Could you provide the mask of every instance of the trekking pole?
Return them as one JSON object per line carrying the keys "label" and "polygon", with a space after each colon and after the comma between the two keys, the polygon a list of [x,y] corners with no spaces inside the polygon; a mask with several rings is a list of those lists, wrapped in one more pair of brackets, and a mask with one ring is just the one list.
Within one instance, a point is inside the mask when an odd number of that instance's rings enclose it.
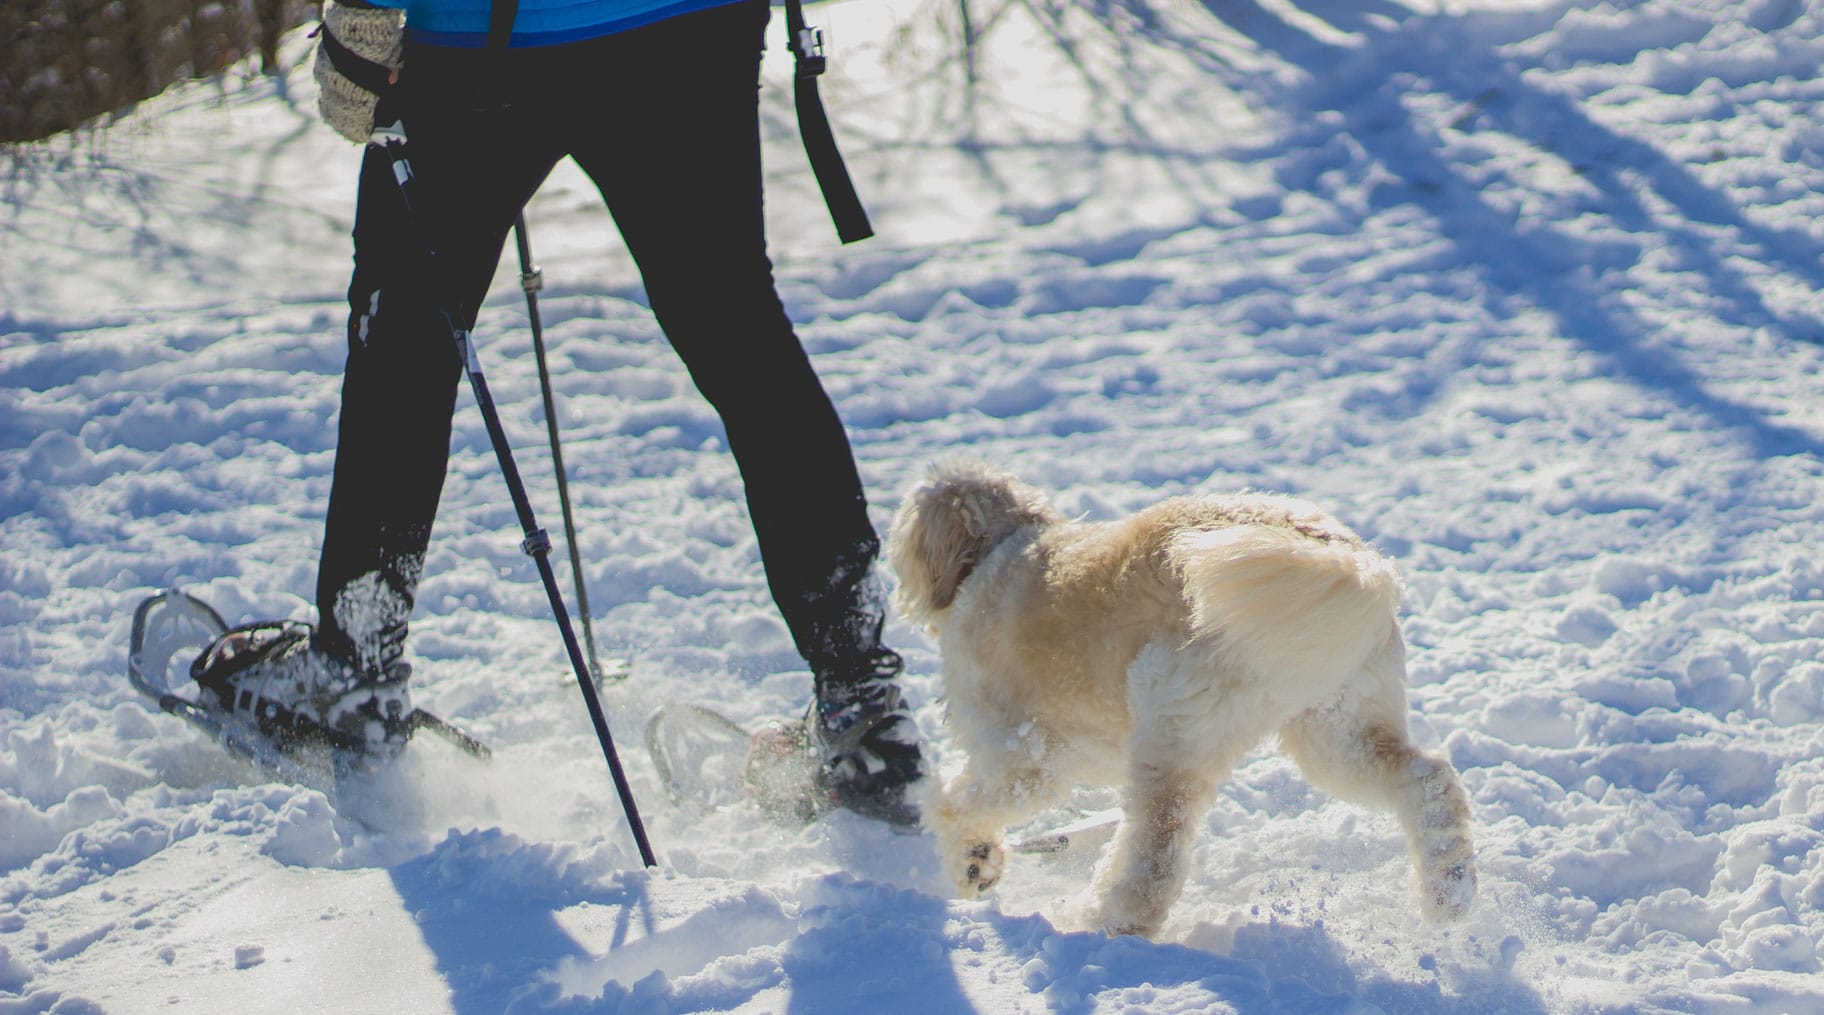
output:
{"label": "trekking pole", "polygon": [[522,212],[517,218],[514,226],[521,272],[521,284],[526,298],[548,434],[553,456],[556,479],[578,607],[591,675],[598,686],[605,680],[605,673],[598,658],[582,565],[567,482],[567,473],[561,447],[555,400],[548,367],[537,294],[543,287],[542,271],[533,261],[525,216]]}
{"label": "trekking pole", "polygon": [[[549,557],[551,547],[549,536],[537,523],[468,331],[457,327],[448,307],[438,307],[463,363],[513,500],[524,535],[522,550],[535,561],[594,727],[644,867],[657,866],[597,694],[568,615]],[[368,144],[378,147],[389,157],[409,224],[416,213],[412,205],[413,173],[406,151],[406,136],[402,120],[395,120],[388,126],[378,126]],[[433,267],[434,252],[424,248],[427,265]],[[414,228],[421,241],[424,234]]]}

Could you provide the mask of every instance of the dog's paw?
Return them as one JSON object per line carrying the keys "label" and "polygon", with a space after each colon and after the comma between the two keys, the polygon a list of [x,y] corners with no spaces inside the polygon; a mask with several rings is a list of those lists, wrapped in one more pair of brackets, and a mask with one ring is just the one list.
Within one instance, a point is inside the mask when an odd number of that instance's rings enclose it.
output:
{"label": "dog's paw", "polygon": [[988,893],[998,882],[1005,867],[1005,853],[1000,844],[986,841],[974,841],[968,845],[960,884],[964,897]]}
{"label": "dog's paw", "polygon": [[1163,923],[1163,914],[1141,913],[1104,899],[1095,924],[1096,928],[1111,937],[1128,935],[1151,939],[1157,935]]}
{"label": "dog's paw", "polygon": [[1464,919],[1474,902],[1478,883],[1470,825],[1470,811],[1468,799],[1453,771],[1446,766],[1438,765],[1420,780],[1424,795],[1416,841],[1413,845],[1421,908],[1424,917],[1433,922],[1453,922]]}
{"label": "dog's paw", "polygon": [[1093,926],[1110,936],[1131,935],[1150,939],[1156,936],[1164,921],[1165,911],[1150,898],[1150,893],[1127,891],[1121,886],[1116,886],[1099,899]]}
{"label": "dog's paw", "polygon": [[1144,923],[1128,920],[1103,920],[1099,927],[1104,934],[1111,937],[1126,936],[1133,936],[1150,939],[1156,934],[1159,928],[1158,924]]}
{"label": "dog's paw", "polygon": [[1425,919],[1437,923],[1449,923],[1461,920],[1468,914],[1477,893],[1477,875],[1473,859],[1467,856],[1459,856],[1432,867],[1425,872],[1421,886],[1421,905]]}

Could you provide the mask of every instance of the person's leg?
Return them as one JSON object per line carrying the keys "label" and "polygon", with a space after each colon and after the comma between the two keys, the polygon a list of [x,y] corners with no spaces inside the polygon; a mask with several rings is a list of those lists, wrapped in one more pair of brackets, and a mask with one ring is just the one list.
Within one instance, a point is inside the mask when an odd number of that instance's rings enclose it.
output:
{"label": "person's leg", "polygon": [[880,643],[886,603],[873,569],[880,550],[846,433],[778,297],[765,245],[758,117],[759,57],[767,10],[765,2],[743,2],[673,19],[606,40],[590,91],[613,97],[611,132],[591,124],[571,152],[600,189],[637,263],[656,317],[699,389],[720,414],[741,474],[770,589],[815,681],[814,721],[808,733],[822,754],[821,789],[838,805],[903,825],[917,821],[903,790],[922,774],[917,732],[897,690],[902,660]]}
{"label": "person's leg", "polygon": [[614,39],[601,64],[615,97],[612,131],[591,130],[572,153],[601,190],[638,265],[655,315],[698,387],[720,414],[741,473],[769,584],[799,649],[822,679],[869,667],[865,657],[878,648],[885,605],[871,572],[879,548],[846,433],[777,295],[765,244],[758,122],[758,66],[766,7],[746,2],[658,23]]}
{"label": "person's leg", "polygon": [[355,267],[349,293],[351,310],[336,457],[318,580],[319,649],[368,674],[389,669],[400,656],[444,479],[461,360],[442,311],[447,307],[457,328],[471,328],[514,217],[558,158],[550,139],[534,137],[522,116],[485,88],[478,52],[409,50],[403,102],[413,174],[413,212],[409,222],[389,157],[370,147],[363,164],[354,231]]}

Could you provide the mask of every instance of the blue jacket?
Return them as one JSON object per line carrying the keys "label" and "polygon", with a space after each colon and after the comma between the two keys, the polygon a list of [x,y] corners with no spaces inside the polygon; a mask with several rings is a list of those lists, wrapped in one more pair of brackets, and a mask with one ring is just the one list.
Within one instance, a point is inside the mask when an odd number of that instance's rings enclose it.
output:
{"label": "blue jacket", "polygon": [[[583,40],[635,28],[678,15],[720,6],[739,0],[519,0],[510,46],[515,48],[541,46]],[[407,31],[414,39],[437,45],[478,48],[486,45],[492,0],[368,0],[375,5],[407,10]]]}

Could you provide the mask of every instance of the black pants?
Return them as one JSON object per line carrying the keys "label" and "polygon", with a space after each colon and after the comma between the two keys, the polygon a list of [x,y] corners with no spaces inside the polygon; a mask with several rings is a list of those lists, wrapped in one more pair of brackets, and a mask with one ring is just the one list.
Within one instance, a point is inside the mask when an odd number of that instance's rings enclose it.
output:
{"label": "black pants", "polygon": [[801,652],[820,673],[878,644],[882,606],[868,576],[878,548],[845,432],[779,301],[765,248],[758,124],[758,67],[767,7],[763,0],[744,1],[603,38],[560,46],[498,52],[409,45],[398,97],[415,172],[412,219],[408,224],[389,158],[370,148],[363,166],[354,232],[355,266],[338,447],[318,587],[323,647],[370,668],[399,656],[444,479],[461,362],[438,307],[449,307],[457,327],[471,328],[516,215],[560,158],[573,157],[598,187],[641,272],[656,318],[699,389],[719,413],[743,478],[769,585]]}

